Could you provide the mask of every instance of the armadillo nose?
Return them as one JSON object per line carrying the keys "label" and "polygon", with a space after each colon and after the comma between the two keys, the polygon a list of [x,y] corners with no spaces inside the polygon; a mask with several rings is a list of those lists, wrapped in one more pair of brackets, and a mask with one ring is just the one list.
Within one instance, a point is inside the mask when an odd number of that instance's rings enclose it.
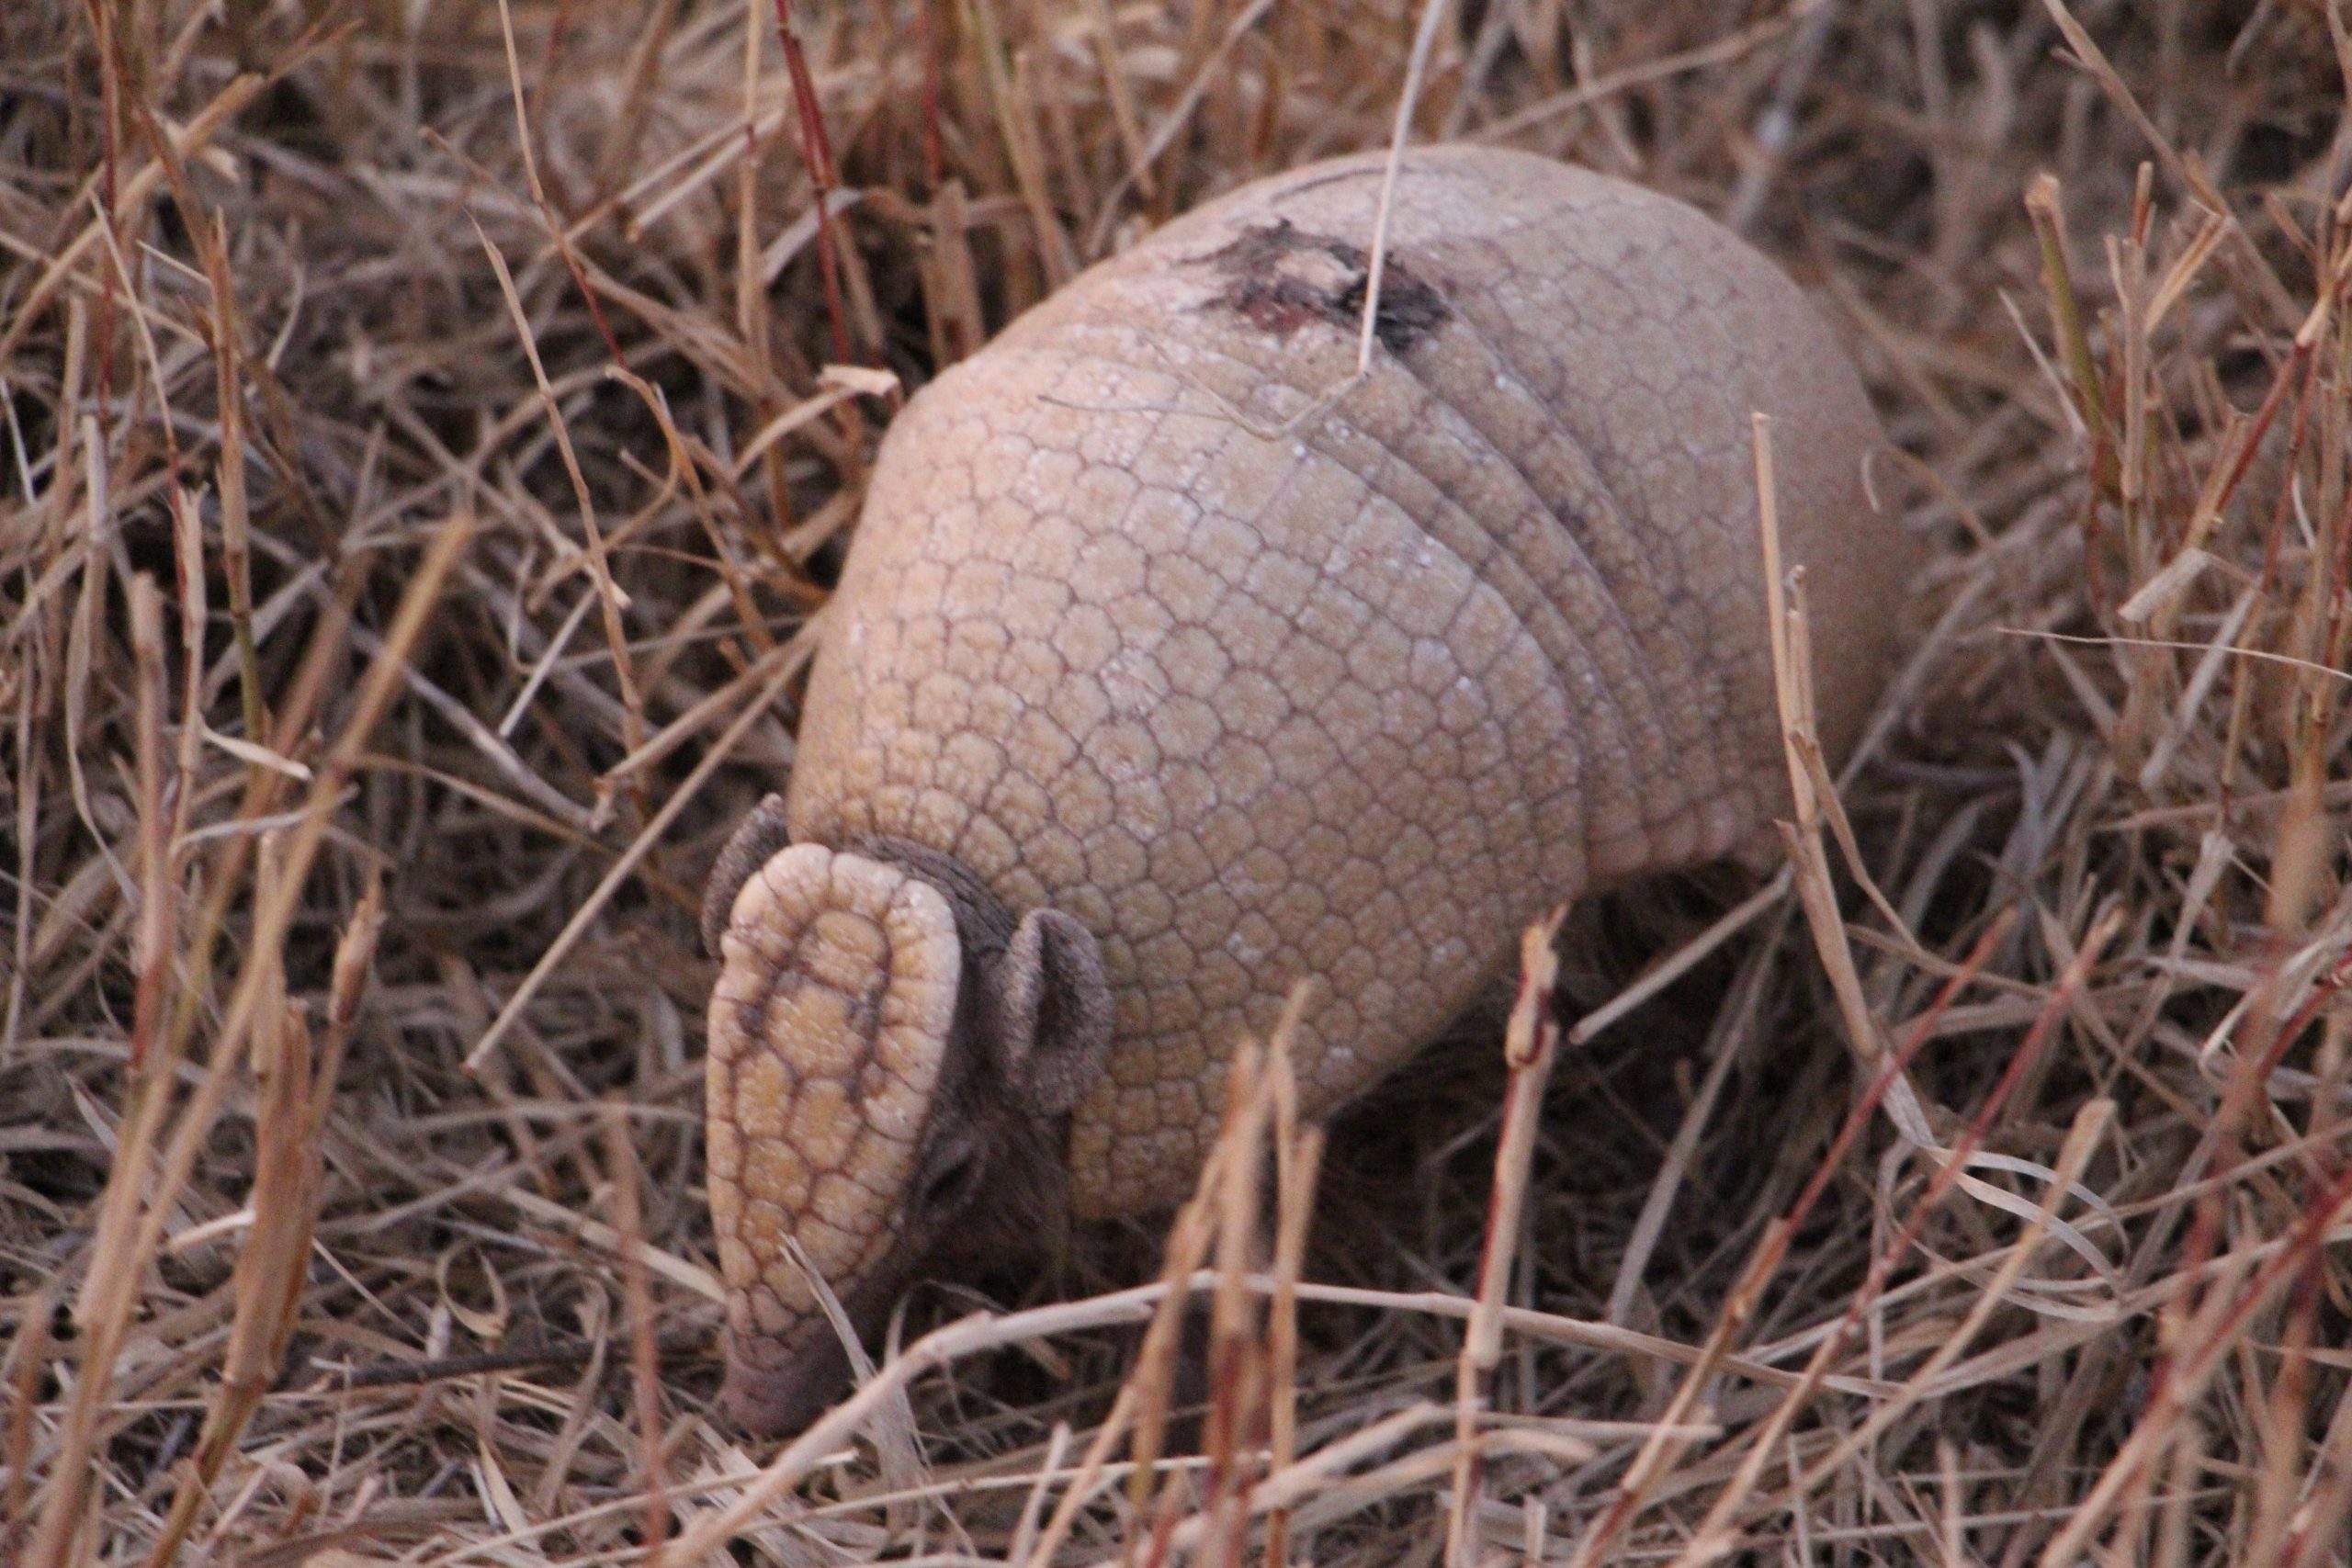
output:
{"label": "armadillo nose", "polygon": [[846,1353],[821,1318],[808,1344],[787,1348],[767,1339],[749,1346],[729,1342],[721,1399],[732,1419],[748,1433],[763,1438],[788,1438],[799,1435],[846,1392],[849,1370]]}

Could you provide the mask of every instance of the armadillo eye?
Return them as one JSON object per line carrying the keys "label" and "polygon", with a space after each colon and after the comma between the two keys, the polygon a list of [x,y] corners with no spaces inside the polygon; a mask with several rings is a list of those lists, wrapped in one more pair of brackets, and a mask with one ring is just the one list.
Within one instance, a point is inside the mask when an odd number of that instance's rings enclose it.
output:
{"label": "armadillo eye", "polygon": [[961,1207],[975,1194],[981,1168],[977,1144],[967,1142],[944,1146],[935,1154],[922,1176],[917,1200],[920,1209],[934,1214],[941,1211]]}

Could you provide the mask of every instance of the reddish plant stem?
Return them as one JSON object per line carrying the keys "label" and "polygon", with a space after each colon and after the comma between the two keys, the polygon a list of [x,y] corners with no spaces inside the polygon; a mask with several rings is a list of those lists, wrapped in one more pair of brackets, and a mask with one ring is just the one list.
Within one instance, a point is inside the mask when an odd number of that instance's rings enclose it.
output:
{"label": "reddish plant stem", "polygon": [[819,243],[819,255],[836,363],[854,363],[843,302],[838,235],[831,209],[831,197],[838,183],[830,143],[803,48],[790,16],[790,0],[775,0],[778,28],[799,120],[801,146],[814,197]]}
{"label": "reddish plant stem", "polygon": [[933,17],[934,0],[921,0],[918,11],[917,47],[922,62],[922,143],[927,188],[935,193],[947,177],[944,131],[944,84],[939,57],[939,41]]}

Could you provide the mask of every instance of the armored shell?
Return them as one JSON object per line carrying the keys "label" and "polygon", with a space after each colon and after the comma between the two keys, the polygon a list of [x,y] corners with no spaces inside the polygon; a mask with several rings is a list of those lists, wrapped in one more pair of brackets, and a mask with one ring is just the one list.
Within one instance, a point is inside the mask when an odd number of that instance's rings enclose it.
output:
{"label": "armored shell", "polygon": [[1803,295],[1776,267],[1699,211],[1641,188],[1515,151],[1434,146],[1408,154],[1396,185],[1373,374],[1327,410],[1282,428],[1352,371],[1384,157],[1343,158],[1244,186],[1091,270],[914,397],[888,434],[814,669],[786,806],[794,840],[837,846],[876,836],[928,846],[961,861],[1012,910],[1058,908],[1094,933],[1116,1007],[1107,1066],[1069,1121],[1071,1201],[1088,1215],[1151,1210],[1184,1195],[1212,1134],[1235,1041],[1271,1027],[1295,981],[1321,982],[1297,1045],[1309,1112],[1339,1103],[1436,1032],[1499,967],[1518,930],[1550,903],[1634,874],[1724,854],[1753,840],[1786,792],[1768,652],[1749,413],[1773,414],[1786,553],[1808,570],[1825,731],[1842,746],[1876,685],[1909,550],[1866,502],[1861,464],[1880,433],[1852,367]]}

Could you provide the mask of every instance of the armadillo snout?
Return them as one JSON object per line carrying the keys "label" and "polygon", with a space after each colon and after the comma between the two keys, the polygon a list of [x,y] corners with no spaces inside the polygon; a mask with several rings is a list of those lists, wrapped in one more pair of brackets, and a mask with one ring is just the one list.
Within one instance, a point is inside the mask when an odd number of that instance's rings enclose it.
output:
{"label": "armadillo snout", "polygon": [[785,1338],[740,1337],[729,1333],[721,1400],[729,1416],[747,1432],[764,1438],[792,1437],[801,1433],[846,1391],[850,1371],[846,1352],[827,1320],[811,1320],[807,1333]]}

